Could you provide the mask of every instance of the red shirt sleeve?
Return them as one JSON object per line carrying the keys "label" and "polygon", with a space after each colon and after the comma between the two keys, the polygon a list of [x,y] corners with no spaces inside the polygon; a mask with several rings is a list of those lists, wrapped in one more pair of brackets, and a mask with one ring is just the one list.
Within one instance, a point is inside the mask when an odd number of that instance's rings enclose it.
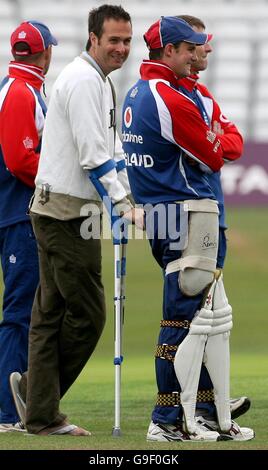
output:
{"label": "red shirt sleeve", "polygon": [[233,161],[241,157],[243,150],[243,138],[241,134],[235,124],[228,119],[225,115],[223,115],[219,105],[215,100],[213,96],[204,85],[198,83],[198,88],[202,95],[206,96],[211,98],[213,102],[212,125],[212,129],[215,121],[220,124],[220,126],[224,133],[220,138],[223,151],[223,156],[224,160],[228,160]]}
{"label": "red shirt sleeve", "polygon": [[[163,101],[164,105],[168,110],[170,115],[172,126],[172,137],[177,145],[183,149],[187,154],[195,160],[206,165],[214,172],[219,171],[223,164],[223,148],[221,142],[221,137],[211,131],[202,118],[199,111],[194,103],[177,90],[173,89],[168,85],[162,82],[157,82],[156,89]],[[162,113],[160,108],[159,112]]]}
{"label": "red shirt sleeve", "polygon": [[39,159],[39,153],[34,152],[39,142],[38,134],[35,122],[35,98],[32,93],[23,82],[16,80],[11,86],[3,104],[1,112],[1,145],[4,159],[7,169],[17,178],[30,187],[34,187],[34,182],[37,171]]}
{"label": "red shirt sleeve", "polygon": [[218,104],[214,100],[213,109],[213,121],[217,120],[223,129],[224,133],[221,137],[221,141],[223,149],[223,158],[227,160],[234,161],[241,157],[243,150],[243,140],[242,136],[237,128],[234,123],[230,121],[222,114]]}

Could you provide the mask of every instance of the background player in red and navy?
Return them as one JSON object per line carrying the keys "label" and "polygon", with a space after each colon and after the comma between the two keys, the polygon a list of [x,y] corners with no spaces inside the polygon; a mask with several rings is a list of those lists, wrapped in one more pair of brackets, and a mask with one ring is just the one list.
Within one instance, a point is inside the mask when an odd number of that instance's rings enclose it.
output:
{"label": "background player in red and navy", "polygon": [[4,284],[3,307],[3,319],[0,325],[0,432],[22,430],[9,386],[9,376],[12,371],[24,372],[27,368],[28,334],[32,305],[39,278],[37,249],[34,235],[27,211],[34,188],[34,182],[37,171],[46,106],[41,96],[40,91],[50,64],[52,47],[58,43],[45,25],[36,21],[22,22],[12,34],[10,39],[14,60],[10,62],[8,75],[0,85],[0,250]]}

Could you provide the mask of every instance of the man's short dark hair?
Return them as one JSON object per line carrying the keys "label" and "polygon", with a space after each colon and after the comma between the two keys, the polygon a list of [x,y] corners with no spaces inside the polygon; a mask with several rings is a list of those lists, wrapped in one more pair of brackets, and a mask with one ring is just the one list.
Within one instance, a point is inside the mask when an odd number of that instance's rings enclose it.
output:
{"label": "man's short dark hair", "polygon": [[204,23],[200,18],[190,15],[177,15],[177,18],[182,19],[188,23],[191,27],[195,26],[195,27],[204,29],[205,30],[206,28]]}
{"label": "man's short dark hair", "polygon": [[[40,58],[40,57],[43,53],[44,52],[39,52],[35,54],[33,54],[29,53],[30,51],[30,46],[27,44],[23,42],[19,42],[14,45],[13,49],[13,53],[12,53],[15,60],[16,61],[18,62],[33,63]],[[28,51],[28,52],[29,54],[24,56],[19,54],[17,55],[15,51],[20,52]]]}
{"label": "man's short dark hair", "polygon": [[[121,6],[104,4],[98,8],[93,9],[89,12],[88,21],[88,33],[92,32],[100,39],[103,33],[103,24],[105,20],[109,19],[113,19],[118,21],[121,20],[131,23],[131,17]],[[91,41],[89,37],[86,47],[87,52],[91,46]]]}
{"label": "man's short dark hair", "polygon": [[163,56],[164,50],[164,48],[159,48],[157,49],[149,50],[149,59],[152,60],[161,60]]}
{"label": "man's short dark hair", "polygon": [[[164,49],[163,47],[161,48],[149,50],[149,59],[152,60],[161,60],[163,57],[164,53]],[[174,49],[178,49],[181,43],[181,41],[172,45],[176,48]]]}

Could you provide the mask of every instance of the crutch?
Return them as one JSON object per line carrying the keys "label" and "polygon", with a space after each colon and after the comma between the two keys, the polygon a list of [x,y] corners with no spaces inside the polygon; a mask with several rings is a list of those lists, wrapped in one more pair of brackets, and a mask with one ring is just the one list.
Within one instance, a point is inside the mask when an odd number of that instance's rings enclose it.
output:
{"label": "crutch", "polygon": [[110,217],[114,249],[114,328],[115,354],[114,358],[115,372],[115,414],[114,425],[112,435],[118,438],[121,434],[120,424],[121,392],[121,365],[123,360],[122,351],[122,331],[124,316],[125,286],[126,262],[127,229],[128,225],[127,221],[122,223],[122,219],[113,213],[113,209],[112,204],[105,189],[100,180],[103,175],[115,168],[119,171],[122,169],[122,165],[116,165],[113,160],[110,160],[89,172],[89,177],[92,183],[101,197]]}
{"label": "crutch", "polygon": [[116,237],[113,232],[114,254],[114,350],[115,354],[114,358],[115,372],[115,406],[114,425],[112,433],[113,437],[119,437],[121,434],[120,422],[121,408],[121,365],[123,361],[122,348],[122,334],[124,319],[125,289],[126,267],[126,253],[127,241],[128,241],[126,233],[127,227],[124,223],[121,227],[120,232]]}

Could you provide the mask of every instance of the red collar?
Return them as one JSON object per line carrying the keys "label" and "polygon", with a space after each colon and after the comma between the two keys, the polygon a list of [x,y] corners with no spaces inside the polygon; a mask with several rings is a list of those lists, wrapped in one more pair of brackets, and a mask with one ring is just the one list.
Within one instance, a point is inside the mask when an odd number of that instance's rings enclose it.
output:
{"label": "red collar", "polygon": [[166,80],[172,84],[172,85],[177,86],[178,78],[169,66],[165,63],[161,61],[157,60],[144,60],[141,65],[140,70],[141,78],[144,80],[157,79],[161,79]]}
{"label": "red collar", "polygon": [[26,82],[31,85],[39,91],[45,79],[42,68],[38,67],[39,66],[33,65],[25,64],[21,62],[11,61],[9,65],[9,76],[12,78],[20,79]]}
{"label": "red collar", "polygon": [[178,80],[177,85],[177,86],[181,86],[190,91],[191,92],[196,86],[199,78],[198,74],[193,74],[188,77],[183,78]]}

